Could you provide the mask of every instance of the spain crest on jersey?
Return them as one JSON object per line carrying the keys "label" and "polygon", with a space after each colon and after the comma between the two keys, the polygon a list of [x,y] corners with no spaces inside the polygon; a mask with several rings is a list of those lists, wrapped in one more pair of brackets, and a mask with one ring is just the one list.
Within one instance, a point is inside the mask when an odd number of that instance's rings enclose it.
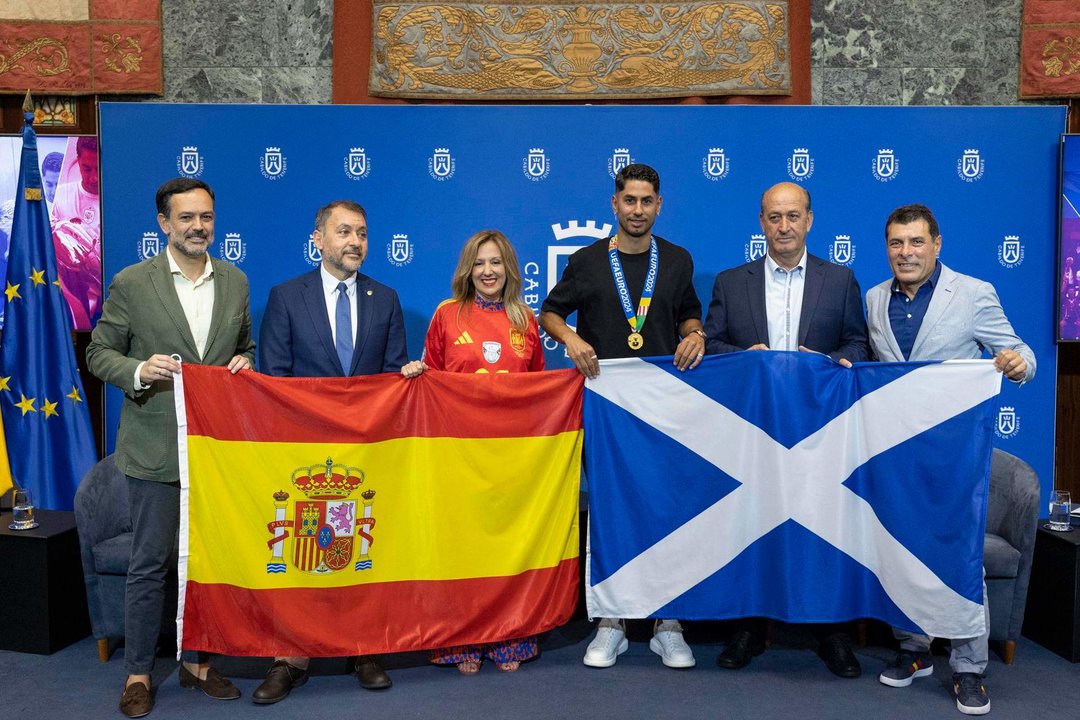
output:
{"label": "spain crest on jersey", "polygon": [[375,493],[372,489],[363,490],[356,499],[350,496],[364,483],[365,475],[361,469],[334,462],[330,457],[324,464],[301,467],[292,472],[291,482],[304,498],[289,502],[290,494],[280,489],[274,495],[275,519],[266,525],[272,537],[266,542],[271,552],[266,573],[285,573],[287,569],[286,557],[298,571],[316,574],[326,574],[338,572],[352,566],[355,571],[371,569],[372,563],[369,552],[374,539],[371,534],[375,521],[372,510]]}

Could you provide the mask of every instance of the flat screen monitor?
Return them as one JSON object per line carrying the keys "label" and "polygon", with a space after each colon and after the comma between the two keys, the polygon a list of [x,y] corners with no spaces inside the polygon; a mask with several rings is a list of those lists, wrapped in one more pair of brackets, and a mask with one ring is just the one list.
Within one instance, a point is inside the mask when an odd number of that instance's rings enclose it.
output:
{"label": "flat screen monitor", "polygon": [[1057,293],[1058,300],[1057,335],[1059,342],[1080,341],[1080,135],[1063,135],[1059,238],[1058,246]]}

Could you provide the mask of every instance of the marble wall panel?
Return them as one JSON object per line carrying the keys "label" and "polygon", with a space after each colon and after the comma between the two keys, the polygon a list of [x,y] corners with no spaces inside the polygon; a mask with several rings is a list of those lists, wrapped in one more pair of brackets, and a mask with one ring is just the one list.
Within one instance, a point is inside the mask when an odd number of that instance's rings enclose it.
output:
{"label": "marble wall panel", "polygon": [[330,66],[332,58],[332,24],[333,0],[268,0],[265,4],[265,15],[263,29],[263,38],[267,51],[267,67],[301,67]]}
{"label": "marble wall panel", "polygon": [[282,104],[327,104],[331,95],[331,72],[329,67],[320,66],[318,67],[287,67],[265,68],[262,73],[262,102]]}
{"label": "marble wall panel", "polygon": [[902,105],[902,89],[901,70],[896,68],[837,68],[827,67],[823,70],[821,103],[827,105]]}

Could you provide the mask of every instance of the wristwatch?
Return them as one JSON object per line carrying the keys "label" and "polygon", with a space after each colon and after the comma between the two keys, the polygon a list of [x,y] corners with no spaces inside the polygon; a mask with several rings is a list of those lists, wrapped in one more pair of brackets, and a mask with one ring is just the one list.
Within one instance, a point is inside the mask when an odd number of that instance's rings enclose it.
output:
{"label": "wristwatch", "polygon": [[703,340],[707,340],[707,336],[705,332],[701,329],[695,329],[691,331],[690,330],[690,334],[696,334],[700,336]]}

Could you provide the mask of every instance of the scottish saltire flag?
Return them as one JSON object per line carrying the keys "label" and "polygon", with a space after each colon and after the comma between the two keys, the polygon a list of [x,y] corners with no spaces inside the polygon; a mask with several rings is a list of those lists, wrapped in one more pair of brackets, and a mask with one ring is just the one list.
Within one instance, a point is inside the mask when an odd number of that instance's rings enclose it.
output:
{"label": "scottish saltire flag", "polygon": [[409,381],[397,374],[357,378],[277,378],[246,371],[233,376],[225,369],[185,364],[177,386],[181,480],[181,646],[226,654],[334,656],[394,652],[512,639],[545,631],[568,621],[577,603],[582,380],[576,370],[488,375],[430,372]]}
{"label": "scottish saltire flag", "polygon": [[0,342],[0,403],[12,478],[16,484],[32,490],[37,507],[71,511],[77,484],[98,458],[74,352],[68,307],[60,289],[50,227],[38,164],[36,136],[31,125],[33,114],[27,112],[4,291],[6,317]]}
{"label": "scottish saltire flag", "polygon": [[827,357],[809,353],[745,352],[707,357],[694,371],[678,372],[669,358],[602,361],[600,377],[585,384],[586,469],[590,495],[590,550],[587,566],[587,600],[590,617],[713,619],[762,616],[793,622],[831,622],[871,616],[901,628],[942,637],[973,637],[983,632],[982,562],[994,399],[1001,385],[991,360],[932,363],[865,363],[848,370]]}

